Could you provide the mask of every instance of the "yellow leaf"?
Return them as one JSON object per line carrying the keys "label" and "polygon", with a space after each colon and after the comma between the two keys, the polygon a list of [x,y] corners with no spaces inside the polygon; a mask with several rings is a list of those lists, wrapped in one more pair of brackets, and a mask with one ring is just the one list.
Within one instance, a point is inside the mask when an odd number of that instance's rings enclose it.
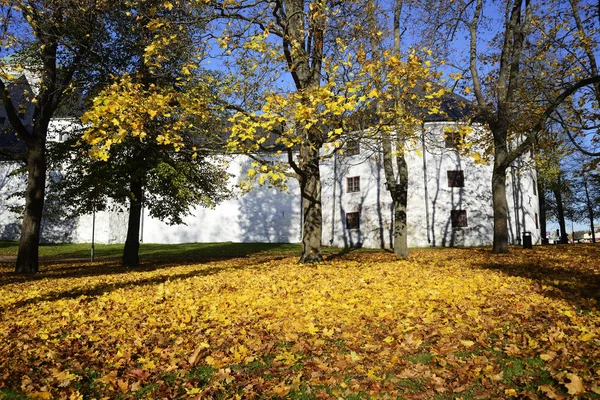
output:
{"label": "yellow leaf", "polygon": [[63,371],[58,371],[58,370],[53,373],[53,377],[58,381],[58,386],[61,387],[65,387],[69,386],[72,381],[77,381],[81,379],[81,377],[71,373],[67,370]]}
{"label": "yellow leaf", "polygon": [[148,361],[142,365],[142,369],[145,370],[151,370],[156,368],[156,367],[155,363],[151,360],[149,361]]}
{"label": "yellow leaf", "polygon": [[462,344],[466,347],[472,347],[475,343],[475,342],[468,340],[460,340],[461,344]]}
{"label": "yellow leaf", "polygon": [[504,347],[504,352],[509,355],[511,356],[518,355],[522,352],[521,351],[515,344],[511,344],[509,345]]}
{"label": "yellow leaf", "polygon": [[322,334],[327,337],[331,338],[332,337],[334,333],[334,329],[329,329],[325,328],[322,330]]}
{"label": "yellow leaf", "polygon": [[306,331],[312,335],[314,335],[319,332],[319,329],[312,324],[310,324]]}
{"label": "yellow leaf", "polygon": [[374,98],[378,96],[379,93],[377,89],[375,88],[369,92],[367,96],[370,98]]}
{"label": "yellow leaf", "polygon": [[172,10],[174,6],[173,5],[171,2],[168,1],[163,4],[164,8],[166,8],[168,10]]}
{"label": "yellow leaf", "polygon": [[145,48],[145,52],[149,54],[153,53],[156,48],[154,44],[152,44],[150,45]]}
{"label": "yellow leaf", "polygon": [[583,383],[580,377],[574,374],[570,373],[566,375],[567,377],[570,381],[569,383],[565,383],[564,386],[568,389],[568,393],[572,395],[577,395],[581,394],[585,392],[585,387],[584,389]]}
{"label": "yellow leaf", "polygon": [[549,361],[555,358],[557,354],[556,352],[550,351],[548,353],[544,353],[540,355],[540,358],[545,361]]}
{"label": "yellow leaf", "polygon": [[553,387],[549,385],[538,386],[538,390],[542,392],[550,399],[562,399],[563,397],[555,391]]}
{"label": "yellow leaf", "polygon": [[128,382],[124,380],[117,380],[117,385],[120,391],[125,392],[127,392],[129,388]]}
{"label": "yellow leaf", "polygon": [[48,392],[43,392],[39,391],[37,392],[29,393],[28,396],[29,398],[38,400],[50,400],[52,399],[52,395]]}
{"label": "yellow leaf", "polygon": [[590,332],[585,332],[581,334],[580,334],[578,338],[578,340],[586,342],[592,340],[595,336],[595,334]]}
{"label": "yellow leaf", "polygon": [[113,371],[99,379],[99,381],[107,385],[109,385],[113,387],[116,387],[117,383],[117,371]]}

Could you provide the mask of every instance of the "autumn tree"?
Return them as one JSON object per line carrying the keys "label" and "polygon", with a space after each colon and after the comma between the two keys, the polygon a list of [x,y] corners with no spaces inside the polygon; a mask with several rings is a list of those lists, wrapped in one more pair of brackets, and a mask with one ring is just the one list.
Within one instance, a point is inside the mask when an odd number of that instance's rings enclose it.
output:
{"label": "autumn tree", "polygon": [[597,171],[587,174],[585,170],[577,177],[576,186],[576,195],[579,200],[580,211],[582,215],[585,215],[586,219],[589,224],[593,242],[596,243],[596,223],[600,215],[600,175]]}
{"label": "autumn tree", "polygon": [[[229,147],[232,151],[254,152],[266,149],[264,144],[284,147],[276,155],[286,154],[288,167],[276,160],[260,159],[255,165],[260,168],[250,170],[251,176],[259,170],[261,183],[268,179],[274,183],[292,173],[300,185],[303,221],[301,262],[309,263],[322,261],[321,243],[322,227],[320,163],[321,151],[329,133],[342,116],[355,107],[351,100],[336,87],[352,61],[344,58],[350,55],[346,50],[348,35],[343,33],[343,26],[353,27],[349,20],[357,5],[355,1],[343,2],[293,0],[214,2],[215,10],[220,10],[221,21],[227,24],[219,38],[221,47],[228,53],[237,57],[231,65],[234,74],[239,74],[244,80],[240,89],[242,96],[237,96],[238,113],[232,117],[233,126]],[[289,85],[276,86],[276,82],[282,72]]]}
{"label": "autumn tree", "polygon": [[[208,110],[217,85],[216,77],[201,72],[198,62],[202,55],[196,47],[195,36],[203,28],[198,9],[190,7],[188,3],[174,3],[152,0],[141,0],[128,3],[115,18],[115,30],[119,35],[119,43],[123,43],[121,59],[126,58],[127,62],[118,64],[112,76],[114,82],[96,95],[89,109],[82,117],[82,122],[89,126],[79,139],[75,150],[90,155],[90,160],[70,160],[68,168],[72,178],[68,176],[56,187],[75,196],[78,184],[82,184],[91,201],[98,198],[103,206],[108,197],[119,203],[129,202],[129,215],[127,235],[123,256],[123,266],[138,266],[139,232],[142,207],[147,206],[151,215],[178,224],[191,207],[198,204],[211,206],[226,196],[226,176],[223,163],[211,156],[221,143],[219,119]],[[80,213],[90,211],[91,204],[88,200],[74,210]]]}
{"label": "autumn tree", "polygon": [[178,152],[172,147],[157,143],[154,137],[160,134],[160,128],[153,127],[151,137],[144,141],[129,136],[109,148],[107,160],[88,157],[92,147],[78,134],[74,134],[66,141],[50,147],[49,154],[58,163],[52,167],[59,171],[58,177],[50,182],[48,197],[61,206],[61,213],[71,218],[97,211],[128,211],[128,241],[123,251],[122,264],[129,267],[138,265],[140,220],[142,208],[146,208],[151,216],[171,224],[182,224],[184,216],[189,215],[191,208],[197,206],[212,207],[228,195],[227,185],[228,181],[224,161],[214,156],[214,147],[196,133],[204,125],[200,122],[193,129],[182,135],[184,145]]}
{"label": "autumn tree", "polygon": [[[27,185],[18,256],[15,270],[19,273],[36,273],[38,269],[38,247],[40,236],[40,226],[44,204],[46,171],[46,140],[50,120],[68,92],[80,82],[78,78],[82,72],[89,72],[102,62],[100,49],[109,36],[105,21],[108,11],[119,6],[119,2],[108,0],[97,1],[79,0],[37,1],[6,0],[0,3],[0,21],[2,25],[1,44],[7,53],[19,52],[21,63],[14,63],[15,58],[3,60],[1,65],[0,96],[9,121],[19,138],[25,143],[27,163]],[[16,77],[25,72],[34,90],[25,99],[23,105],[14,103],[6,86]],[[31,126],[21,120],[19,110],[33,103],[33,114]]]}
{"label": "autumn tree", "polygon": [[[386,27],[373,32],[361,22],[371,13],[380,12],[357,1],[338,2],[328,1],[277,0],[256,2],[214,3],[222,29],[217,40],[231,73],[242,80],[229,108],[236,111],[231,119],[232,131],[228,145],[229,151],[247,153],[254,159],[254,166],[248,174],[263,183],[279,185],[291,176],[298,180],[301,192],[303,221],[301,262],[308,263],[322,261],[321,244],[322,230],[320,164],[322,159],[343,150],[347,139],[365,130],[361,135],[373,137],[384,130],[389,134],[398,123],[401,106],[393,107],[393,87],[402,85],[404,98],[417,97],[412,89],[425,83],[418,79],[427,75],[428,69],[413,51],[403,59],[389,51],[380,51],[381,57],[369,57],[370,38],[374,35],[386,36]],[[387,107],[374,106],[379,101]]]}
{"label": "autumn tree", "polygon": [[[369,119],[369,125],[362,127],[367,135],[375,133],[381,146],[386,187],[390,194],[394,211],[393,228],[393,245],[396,256],[400,258],[408,258],[407,208],[409,172],[405,154],[420,136],[419,127],[429,112],[439,112],[439,100],[446,91],[442,88],[434,86],[434,82],[439,77],[431,67],[431,60],[423,60],[431,51],[426,52],[419,58],[414,49],[403,52],[401,47],[402,25],[401,18],[404,0],[396,0],[390,10],[379,2],[370,0],[367,5],[369,39],[371,51],[371,57],[368,63],[372,66],[372,78],[377,91],[383,94],[374,100],[375,106],[375,122]],[[392,19],[391,29],[384,21]],[[386,18],[391,14],[394,18]]]}
{"label": "autumn tree", "polygon": [[[587,54],[598,50],[597,22],[593,13],[586,12],[585,24],[577,24],[577,13],[587,9],[575,1],[568,5],[558,1],[541,2],[518,0],[508,0],[496,3],[483,0],[442,2],[422,2],[430,11],[430,32],[436,31],[439,37],[452,40],[463,28],[468,36],[468,58],[464,60],[453,60],[449,64],[462,67],[467,84],[465,92],[472,92],[479,108],[480,116],[491,133],[490,143],[493,149],[494,158],[492,182],[494,222],[494,253],[508,253],[508,234],[506,184],[507,169],[517,159],[530,150],[538,133],[545,129],[546,124],[561,105],[568,104],[582,112],[598,109],[598,98],[595,93],[600,77]],[[496,19],[489,13],[498,13]]]}
{"label": "autumn tree", "polygon": [[595,167],[597,164],[594,157],[579,154],[575,147],[567,165],[568,181],[571,197],[572,220],[582,223],[587,223],[594,243],[596,239],[597,220],[600,216],[600,175]]}

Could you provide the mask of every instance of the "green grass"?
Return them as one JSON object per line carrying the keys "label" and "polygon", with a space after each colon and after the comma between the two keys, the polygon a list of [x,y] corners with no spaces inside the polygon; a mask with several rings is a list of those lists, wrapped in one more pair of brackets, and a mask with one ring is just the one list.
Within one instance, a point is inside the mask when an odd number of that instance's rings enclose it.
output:
{"label": "green grass", "polygon": [[199,365],[194,367],[189,371],[188,376],[189,380],[194,381],[196,387],[202,387],[210,383],[212,375],[218,370],[209,366],[203,365]]}
{"label": "green grass", "polygon": [[413,378],[410,378],[406,379],[401,379],[398,381],[398,385],[400,389],[404,392],[418,392],[424,389],[425,388],[424,383],[424,379]]}
{"label": "green grass", "polygon": [[[243,256],[255,253],[288,253],[299,252],[301,248],[296,244],[264,243],[239,243],[226,242],[222,243],[197,243],[175,244],[159,244],[141,243],[139,252],[140,256],[179,256],[183,254],[190,255],[201,255],[215,257]],[[91,244],[85,243],[81,244],[42,244],[39,248],[40,257],[62,257],[85,258],[90,256]],[[122,254],[124,244],[95,244],[95,257],[102,258],[119,258]],[[12,242],[0,241],[0,255],[11,256],[16,256],[18,251],[18,242]]]}
{"label": "green grass", "polygon": [[433,357],[431,353],[430,353],[426,351],[407,357],[408,360],[414,364],[427,364],[431,361]]}
{"label": "green grass", "polygon": [[[282,243],[244,243],[223,242],[219,243],[201,243],[167,244],[140,243],[139,255],[141,260],[148,259],[160,261],[187,261],[244,257],[254,255],[299,256],[302,248],[300,244]],[[91,243],[75,244],[68,244],[42,244],[39,248],[39,254],[42,260],[74,258],[89,259],[91,255]],[[124,244],[95,244],[94,249],[95,260],[119,259],[122,255]],[[357,249],[351,248],[347,249],[332,247],[323,247],[323,254],[328,256],[353,252],[373,252],[382,251],[379,249]],[[16,257],[18,250],[18,242],[0,241],[0,256],[11,256]]]}
{"label": "green grass", "polygon": [[27,400],[30,398],[26,396],[16,392],[10,389],[0,389],[0,400]]}

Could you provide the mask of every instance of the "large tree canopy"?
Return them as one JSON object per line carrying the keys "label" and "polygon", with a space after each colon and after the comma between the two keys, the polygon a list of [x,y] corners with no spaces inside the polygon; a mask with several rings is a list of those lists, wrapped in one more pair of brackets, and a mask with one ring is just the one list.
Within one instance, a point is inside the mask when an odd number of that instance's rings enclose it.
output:
{"label": "large tree canopy", "polygon": [[[42,212],[44,205],[46,170],[46,141],[50,120],[67,94],[75,89],[82,82],[93,84],[94,73],[104,63],[101,48],[112,39],[107,21],[110,11],[120,6],[120,1],[102,0],[12,1],[5,0],[0,3],[0,24],[2,28],[0,36],[0,49],[13,57],[0,59],[0,97],[9,121],[19,138],[26,145],[27,175],[28,180],[16,271],[20,273],[34,273],[38,271],[38,249]],[[17,105],[8,89],[11,81],[23,74],[29,81],[33,90],[21,98]],[[26,122],[24,115],[31,116],[31,123]],[[28,114],[27,108],[33,108]]]}
{"label": "large tree canopy", "polygon": [[[299,180],[302,200],[303,229],[301,262],[316,262],[322,260],[321,247],[322,222],[321,209],[321,185],[319,167],[321,159],[341,150],[347,138],[364,129],[364,134],[374,137],[383,132],[390,134],[394,128],[409,120],[412,124],[415,120],[406,111],[406,102],[412,102],[414,106],[435,91],[428,81],[432,73],[422,54],[412,50],[403,55],[393,54],[389,46],[383,47],[383,43],[389,43],[391,30],[383,8],[373,5],[366,7],[363,1],[329,1],[275,0],[269,1],[213,2],[217,15],[215,30],[219,32],[217,42],[223,54],[223,64],[239,84],[229,100],[229,108],[233,110],[231,135],[228,144],[229,151],[250,153],[257,160],[248,174],[263,183],[279,184],[291,176]],[[377,57],[373,57],[372,41],[380,43]],[[397,93],[402,93],[402,100],[394,102]],[[267,157],[261,157],[260,152],[270,151]],[[385,107],[374,106],[377,102],[386,103]],[[368,19],[373,22],[368,26],[363,23]]]}
{"label": "large tree canopy", "polygon": [[90,156],[92,160],[70,161],[71,179],[67,178],[59,187],[76,196],[77,186],[89,181],[86,192],[93,200],[110,198],[119,203],[129,202],[129,223],[123,258],[124,266],[138,265],[139,233],[142,206],[146,206],[152,215],[172,223],[179,223],[193,205],[211,206],[225,197],[227,180],[223,161],[219,162],[210,155],[216,151],[221,139],[221,126],[213,109],[218,80],[211,74],[203,73],[198,64],[203,55],[201,47],[197,47],[196,39],[204,30],[200,10],[185,2],[175,4],[154,0],[146,0],[128,3],[126,8],[113,19],[121,42],[128,44],[120,53],[130,61],[112,75],[114,82],[97,94],[81,120],[88,127],[82,135],[79,150]]}
{"label": "large tree canopy", "polygon": [[[581,122],[597,116],[599,104],[598,88],[600,83],[595,58],[600,46],[596,10],[578,2],[514,0],[495,1],[469,0],[434,2],[425,0],[420,3],[427,12],[421,14],[426,22],[425,28],[429,42],[440,51],[446,50],[451,65],[459,69],[458,73],[465,77],[464,91],[472,94],[480,109],[480,116],[491,132],[489,143],[494,153],[494,165],[492,181],[494,220],[494,253],[508,252],[508,237],[506,183],[507,167],[529,150],[551,119],[560,118],[562,110],[569,110],[571,124],[586,128]],[[467,35],[469,52],[452,52],[457,43],[453,40],[461,36],[461,31]]]}

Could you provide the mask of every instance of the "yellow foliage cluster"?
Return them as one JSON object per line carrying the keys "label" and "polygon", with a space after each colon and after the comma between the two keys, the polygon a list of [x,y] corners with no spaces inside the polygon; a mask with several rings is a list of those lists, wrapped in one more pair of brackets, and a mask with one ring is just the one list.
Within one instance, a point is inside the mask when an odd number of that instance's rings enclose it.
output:
{"label": "yellow foliage cluster", "polygon": [[152,84],[148,86],[134,81],[131,76],[127,74],[121,77],[95,97],[91,108],[82,115],[82,122],[89,126],[82,138],[91,145],[90,156],[97,159],[108,160],[110,147],[114,144],[120,143],[129,135],[136,137],[141,141],[149,139],[154,140],[159,144],[173,147],[176,152],[183,147],[182,132],[209,117],[204,97],[196,97],[194,92],[181,92],[172,87],[159,87]]}
{"label": "yellow foliage cluster", "polygon": [[574,250],[537,248],[532,251],[515,250],[512,254],[491,259],[487,250],[442,250],[414,251],[412,260],[395,262],[389,253],[352,253],[315,266],[297,265],[294,258],[259,254],[250,257],[192,265],[155,265],[140,271],[123,270],[113,265],[53,265],[37,280],[16,279],[8,273],[10,266],[2,267],[0,294],[0,390],[9,388],[36,398],[135,398],[280,397],[303,394],[309,398],[345,398],[359,393],[375,397],[432,398],[436,395],[462,394],[495,398],[526,395],[530,398],[599,393],[600,309],[597,302],[600,252],[589,245]]}
{"label": "yellow foliage cluster", "polygon": [[[388,52],[378,60],[367,60],[359,54],[348,54],[347,59],[337,64],[326,58],[324,65],[324,75],[329,79],[322,84],[295,91],[267,91],[264,95],[260,111],[252,113],[239,111],[231,117],[231,135],[227,145],[229,152],[255,153],[262,148],[292,149],[304,142],[307,132],[335,145],[343,135],[358,130],[364,130],[365,135],[377,136],[382,132],[403,136],[410,141],[410,135],[399,131],[412,132],[427,114],[441,112],[438,107],[439,99],[446,91],[430,83],[438,75],[411,50],[404,61]],[[264,164],[265,171],[249,170],[249,178],[273,181],[273,176],[277,179],[281,170],[286,168],[283,163],[272,162]],[[378,108],[376,103],[382,103],[384,107]],[[355,69],[352,73],[348,73],[349,68]]]}

